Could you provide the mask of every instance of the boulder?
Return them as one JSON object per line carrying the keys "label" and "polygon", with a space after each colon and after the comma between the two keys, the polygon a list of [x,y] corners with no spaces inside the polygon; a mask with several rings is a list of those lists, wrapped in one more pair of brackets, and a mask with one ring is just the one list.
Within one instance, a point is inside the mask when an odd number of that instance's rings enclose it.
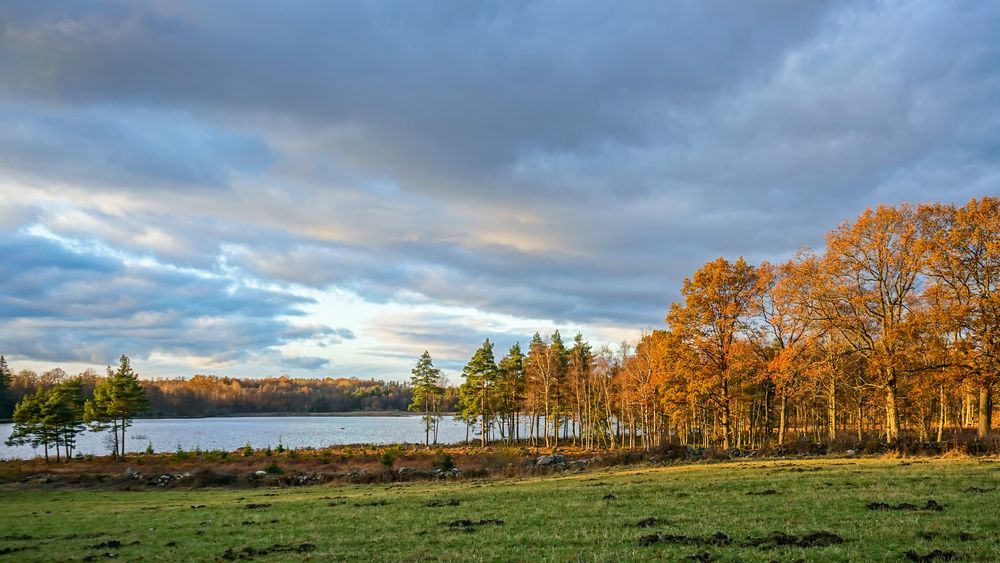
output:
{"label": "boulder", "polygon": [[566,457],[558,454],[552,455],[542,456],[538,457],[535,462],[536,465],[545,466],[560,464],[566,463]]}

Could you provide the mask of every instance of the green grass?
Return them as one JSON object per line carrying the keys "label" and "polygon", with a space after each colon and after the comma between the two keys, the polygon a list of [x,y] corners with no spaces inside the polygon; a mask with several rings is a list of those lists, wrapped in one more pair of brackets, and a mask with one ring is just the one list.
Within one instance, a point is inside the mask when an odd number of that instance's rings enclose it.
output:
{"label": "green grass", "polygon": [[[229,549],[316,546],[313,552],[276,552],[254,556],[254,560],[409,560],[568,561],[675,560],[703,552],[718,560],[901,560],[908,549],[923,555],[936,549],[958,553],[968,561],[1000,561],[1000,490],[969,492],[969,488],[991,489],[1000,486],[1000,464],[989,460],[806,460],[595,470],[579,474],[526,479],[243,490],[162,490],[139,492],[20,489],[12,486],[0,491],[0,549],[29,548],[0,556],[19,561],[78,560],[89,555],[116,554],[120,560],[217,560]],[[774,531],[798,535],[818,531],[834,532],[845,539],[840,545],[764,549],[741,544]],[[871,511],[864,506],[871,502],[925,504],[930,498],[945,506],[943,511]],[[640,546],[641,536],[667,533],[694,538],[687,543]],[[505,524],[477,526],[470,532],[451,530],[446,523],[460,519],[501,519]],[[720,532],[732,538],[730,546],[699,545],[696,540]],[[427,507],[428,501],[457,499],[459,506]],[[653,516],[660,522],[651,528],[638,527],[637,522]],[[112,540],[123,543],[121,548],[88,548]],[[247,509],[248,503],[267,503],[269,508]],[[777,495],[747,495],[770,489]]]}

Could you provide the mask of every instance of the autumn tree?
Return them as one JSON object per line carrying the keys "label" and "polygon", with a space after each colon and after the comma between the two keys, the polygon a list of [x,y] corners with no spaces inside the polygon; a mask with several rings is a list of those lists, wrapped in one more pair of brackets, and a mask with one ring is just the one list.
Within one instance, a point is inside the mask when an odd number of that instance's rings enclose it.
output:
{"label": "autumn tree", "polygon": [[900,381],[909,366],[907,359],[910,343],[906,337],[920,293],[920,273],[923,262],[915,207],[905,204],[897,207],[883,205],[865,211],[853,222],[845,222],[828,235],[826,252],[822,266],[822,281],[817,284],[814,302],[820,319],[841,337],[858,354],[865,358],[874,385],[883,391],[885,402],[885,419],[884,432],[889,443],[900,437],[899,394]]}
{"label": "autumn tree", "polygon": [[125,457],[126,441],[126,430],[132,423],[135,416],[147,411],[149,405],[145,390],[131,366],[129,358],[122,354],[118,369],[114,371],[108,366],[108,377],[94,389],[94,400],[86,401],[84,408],[84,417],[91,430],[97,432],[111,430],[113,434],[114,455],[117,460]]}
{"label": "autumn tree", "polygon": [[944,329],[953,336],[954,347],[959,356],[958,362],[970,376],[970,380],[979,387],[978,418],[978,434],[981,439],[988,436],[991,426],[993,388],[1000,373],[1000,199],[985,196],[980,200],[973,199],[959,209],[949,205],[928,206],[924,213],[926,237],[925,269],[931,280],[929,292],[941,309]]}
{"label": "autumn tree", "polygon": [[441,404],[444,393],[441,371],[433,366],[432,359],[428,351],[425,351],[418,360],[416,365],[411,371],[411,384],[413,388],[413,397],[409,407],[410,411],[422,413],[425,426],[425,445],[429,445],[432,429],[434,437],[434,443],[437,443],[438,427],[441,417]]}
{"label": "autumn tree", "polygon": [[739,337],[747,332],[757,284],[757,270],[740,258],[733,264],[721,257],[704,265],[691,277],[684,280],[681,292],[684,302],[671,305],[666,320],[672,330],[694,351],[693,360],[697,363],[687,367],[697,372],[704,395],[718,408],[723,434],[723,447],[727,449],[732,445],[731,384],[734,380]]}
{"label": "autumn tree", "polygon": [[766,364],[765,375],[776,392],[778,444],[784,445],[788,419],[788,406],[789,396],[801,382],[805,370],[811,361],[809,342],[818,335],[817,326],[812,320],[809,300],[812,285],[816,279],[817,259],[811,255],[801,253],[785,264],[773,265],[764,261],[757,269],[757,289],[754,293],[753,312],[758,321],[753,328],[753,342],[759,356]]}

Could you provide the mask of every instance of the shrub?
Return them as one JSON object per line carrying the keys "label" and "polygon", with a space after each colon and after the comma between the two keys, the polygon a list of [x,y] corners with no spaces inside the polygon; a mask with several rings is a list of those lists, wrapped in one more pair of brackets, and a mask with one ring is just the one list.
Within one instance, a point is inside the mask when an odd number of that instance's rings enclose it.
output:
{"label": "shrub", "polygon": [[286,449],[283,445],[279,438],[279,441],[275,449],[276,453],[280,454],[283,453]]}
{"label": "shrub", "polygon": [[448,472],[455,468],[454,460],[450,454],[443,454],[439,459],[435,460],[434,467],[443,471]]}
{"label": "shrub", "polygon": [[380,463],[386,468],[391,469],[393,466],[397,457],[399,456],[400,452],[399,448],[395,447],[390,447],[383,451],[379,459]]}
{"label": "shrub", "polygon": [[191,454],[183,449],[182,446],[178,445],[176,452],[173,457],[176,461],[180,461],[187,460]]}
{"label": "shrub", "polygon": [[242,453],[243,457],[252,457],[254,453],[254,451],[250,443],[248,442],[242,449]]}
{"label": "shrub", "polygon": [[274,462],[271,463],[264,467],[264,471],[269,474],[276,475],[280,475],[284,473],[284,470]]}
{"label": "shrub", "polygon": [[154,452],[153,446],[152,446],[151,442],[149,442],[146,449],[145,450],[145,454],[148,455],[152,455]]}

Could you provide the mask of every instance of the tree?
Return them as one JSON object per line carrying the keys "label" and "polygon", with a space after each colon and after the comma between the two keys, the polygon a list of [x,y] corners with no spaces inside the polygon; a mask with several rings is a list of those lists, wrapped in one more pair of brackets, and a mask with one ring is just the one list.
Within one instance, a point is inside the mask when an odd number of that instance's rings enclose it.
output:
{"label": "tree", "polygon": [[747,332],[757,285],[757,270],[740,258],[733,264],[721,257],[706,264],[691,277],[684,280],[681,291],[685,303],[672,305],[666,319],[672,331],[693,349],[696,364],[687,367],[697,372],[706,397],[718,407],[723,429],[723,447],[729,450],[732,440],[731,383],[736,373],[734,369],[740,347],[737,341],[739,336]]}
{"label": "tree", "polygon": [[10,390],[12,378],[12,374],[3,355],[0,355],[0,419],[8,417],[10,410]]}
{"label": "tree", "polygon": [[991,425],[993,388],[1000,373],[1000,199],[985,196],[982,200],[973,199],[959,209],[949,205],[934,205],[923,208],[925,255],[924,269],[932,281],[927,291],[939,308],[943,331],[954,336],[953,346],[959,357],[957,362],[970,376],[971,381],[979,386],[978,433],[980,438],[987,438]]}
{"label": "tree", "polygon": [[465,380],[460,389],[463,407],[463,415],[466,420],[473,419],[477,416],[481,419],[481,445],[485,446],[488,442],[488,435],[493,414],[491,393],[497,376],[497,368],[493,352],[493,346],[488,337],[476,352],[463,370],[463,376]]}
{"label": "tree", "polygon": [[56,462],[60,461],[64,451],[67,460],[71,457],[76,435],[82,431],[83,404],[82,391],[82,383],[78,377],[64,382],[51,389],[40,388],[30,395],[24,396],[13,411],[14,428],[11,435],[5,442],[9,445],[29,445],[33,447],[44,446],[46,462],[48,461],[50,446],[55,446]]}
{"label": "tree", "polygon": [[94,389],[94,400],[86,402],[84,410],[85,419],[89,424],[91,430],[96,432],[113,430],[114,455],[116,459],[124,458],[126,429],[131,425],[135,416],[148,410],[149,404],[144,388],[138,380],[138,375],[132,369],[129,358],[122,354],[118,371],[113,371],[108,367],[108,378]]}
{"label": "tree", "polygon": [[43,444],[46,463],[49,461],[49,447],[51,434],[44,426],[43,408],[46,392],[45,390],[38,390],[33,394],[24,396],[15,407],[12,414],[14,425],[11,435],[5,442],[8,446],[29,445],[34,449]]}
{"label": "tree", "polygon": [[908,349],[913,342],[907,338],[919,294],[920,275],[923,259],[915,207],[905,204],[898,207],[884,206],[866,210],[853,222],[844,222],[828,236],[826,256],[823,261],[822,282],[817,285],[815,302],[820,319],[866,361],[875,386],[881,389],[885,396],[885,419],[884,432],[888,442],[895,442],[900,436],[899,396],[900,380],[906,370]]}
{"label": "tree", "polygon": [[410,411],[423,413],[423,418],[425,425],[425,445],[430,445],[430,437],[432,429],[434,434],[434,443],[437,444],[437,430],[441,417],[440,408],[444,392],[442,385],[441,371],[433,366],[432,359],[428,351],[425,351],[418,360],[416,365],[411,371],[411,383],[413,387],[413,397],[409,407]]}
{"label": "tree", "polygon": [[500,426],[502,437],[509,442],[518,439],[519,417],[524,400],[525,388],[525,370],[524,363],[525,359],[520,347],[519,343],[515,342],[498,364],[498,374],[496,383],[497,411],[498,418],[501,422]]}

